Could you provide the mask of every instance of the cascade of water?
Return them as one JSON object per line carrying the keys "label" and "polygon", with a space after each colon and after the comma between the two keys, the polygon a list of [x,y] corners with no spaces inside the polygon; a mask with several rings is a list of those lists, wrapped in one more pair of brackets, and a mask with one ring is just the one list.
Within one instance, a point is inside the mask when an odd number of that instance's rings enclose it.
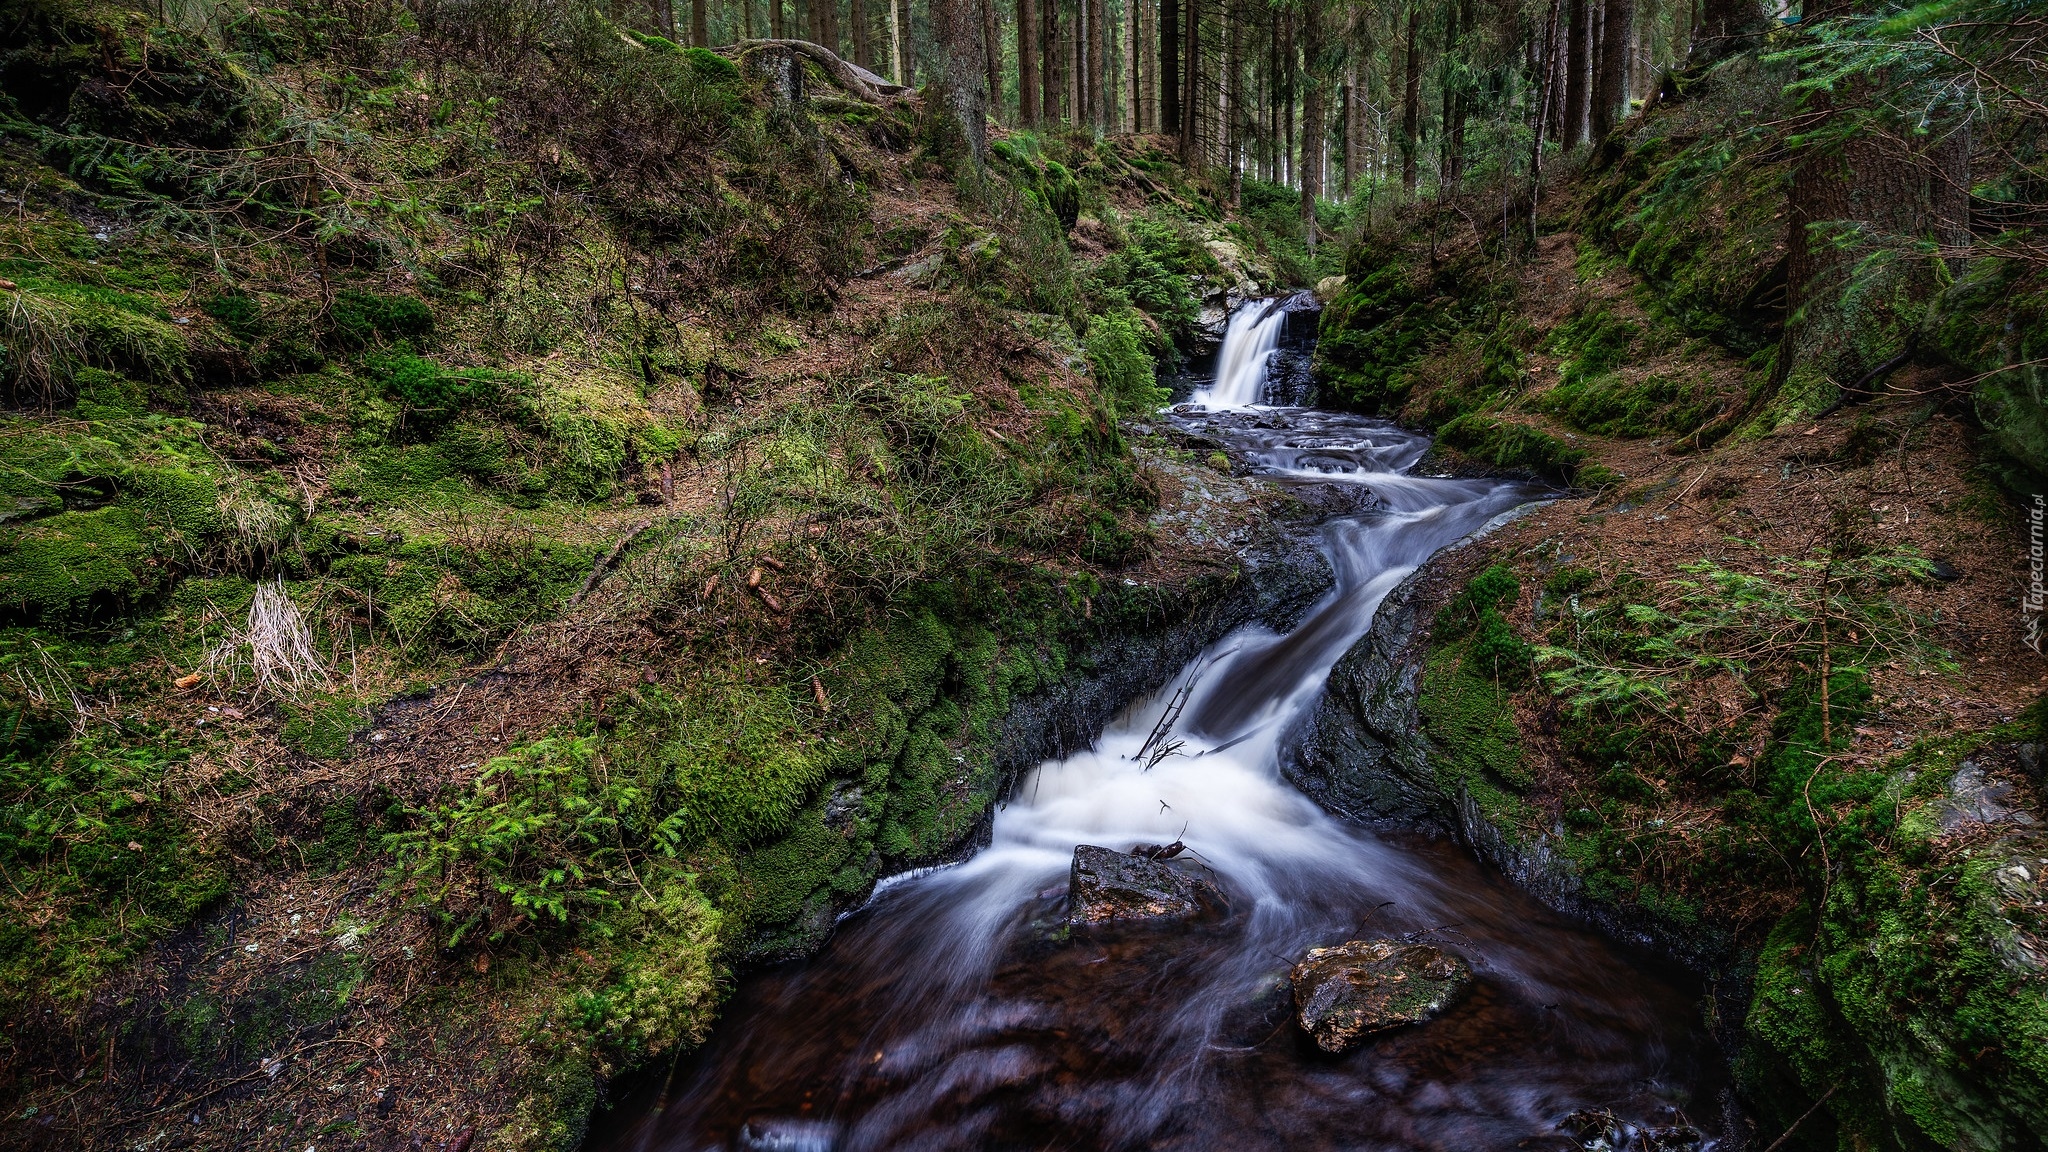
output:
{"label": "cascade of water", "polygon": [[[1321,542],[1336,584],[1286,632],[1248,625],[1211,647],[1184,675],[1200,678],[1173,730],[1175,753],[1154,765],[1136,758],[1181,680],[1133,708],[1088,751],[1036,768],[995,817],[991,844],[966,862],[887,885],[816,960],[750,977],[712,1044],[678,1071],[671,1094],[611,1146],[632,1152],[769,1149],[857,1152],[1023,1149],[1327,1152],[1348,1148],[1489,1150],[1528,1147],[1576,1108],[1606,1108],[1662,1118],[1711,1100],[1714,1061],[1687,995],[1483,872],[1461,853],[1394,844],[1332,819],[1280,775],[1282,737],[1313,711],[1331,667],[1367,628],[1383,598],[1420,562],[1513,509],[1532,493],[1512,482],[1410,476],[1427,442],[1382,421],[1299,409],[1263,409],[1210,422],[1248,464],[1283,483],[1369,485],[1377,510],[1328,522]],[[1479,977],[1469,1002],[1443,1018],[1335,1061],[1308,1051],[1295,1035],[1285,973],[1304,949],[1357,936],[1432,932],[1445,925]],[[1120,848],[1182,839],[1228,894],[1231,911],[1223,922],[1068,935],[1060,926],[1069,865],[1077,843]]]}
{"label": "cascade of water", "polygon": [[1195,393],[1191,402],[1206,409],[1240,409],[1259,404],[1264,398],[1268,363],[1285,326],[1286,314],[1282,298],[1245,300],[1231,315],[1220,351],[1213,385]]}

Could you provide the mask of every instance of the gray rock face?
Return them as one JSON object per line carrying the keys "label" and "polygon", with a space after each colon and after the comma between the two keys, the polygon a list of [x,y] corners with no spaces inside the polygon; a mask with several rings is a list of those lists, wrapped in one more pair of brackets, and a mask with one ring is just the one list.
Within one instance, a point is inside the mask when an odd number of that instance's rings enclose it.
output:
{"label": "gray rock face", "polygon": [[1076,847],[1070,874],[1068,924],[1078,926],[1124,921],[1190,918],[1221,902],[1220,892],[1208,880],[1166,863],[1089,844]]}
{"label": "gray rock face", "polygon": [[1974,761],[1964,761],[1950,782],[1950,798],[1941,808],[1939,819],[1944,832],[1955,832],[1973,824],[1994,824],[2005,822],[2027,825],[2035,823],[2032,816],[2007,803],[2012,797],[2013,789],[2011,785],[1988,776],[1982,767]]}
{"label": "gray rock face", "polygon": [[1423,583],[1412,576],[1393,591],[1381,605],[1370,629],[1333,667],[1323,695],[1305,722],[1292,736],[1280,759],[1284,776],[1327,810],[1360,822],[1446,832],[1454,830],[1455,798],[1442,795],[1427,764],[1428,744],[1420,731],[1417,704],[1421,666],[1418,599]]}
{"label": "gray rock face", "polygon": [[1299,1023],[1323,1050],[1334,1053],[1346,1051],[1373,1033],[1429,1020],[1457,1002],[1472,979],[1471,967],[1461,958],[1428,944],[1381,939],[1350,941],[1334,947],[1311,949],[1293,969],[1291,977]]}

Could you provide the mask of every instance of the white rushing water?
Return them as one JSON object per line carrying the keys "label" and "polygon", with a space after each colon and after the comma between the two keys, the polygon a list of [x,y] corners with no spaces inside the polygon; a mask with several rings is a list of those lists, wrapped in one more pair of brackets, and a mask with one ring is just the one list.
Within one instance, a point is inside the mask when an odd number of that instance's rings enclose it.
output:
{"label": "white rushing water", "polygon": [[[1362,636],[1387,593],[1429,556],[1509,514],[1533,494],[1514,482],[1408,476],[1427,441],[1382,422],[1293,408],[1218,416],[1216,429],[1248,464],[1282,481],[1368,485],[1375,510],[1330,521],[1321,532],[1335,584],[1284,633],[1252,624],[1217,642],[1155,696],[1134,705],[1089,750],[1033,769],[995,817],[991,844],[966,862],[887,883],[817,961],[760,985],[698,1068],[678,1074],[677,1095],[626,1139],[629,1149],[957,1150],[1054,1146],[1102,1149],[1481,1149],[1525,1147],[1576,1107],[1616,1107],[1666,1116],[1699,1080],[1684,998],[1627,966],[1605,945],[1453,859],[1388,842],[1330,817],[1283,779],[1279,763],[1287,733],[1314,708],[1333,664]],[[1441,931],[1448,925],[1483,986],[1462,1013],[1341,1062],[1296,1054],[1281,977],[1304,949],[1367,934]],[[1231,908],[1226,922],[1137,937],[1063,937],[1055,929],[1077,844],[1119,849],[1180,839],[1223,888]],[[1136,756],[1182,683],[1196,683],[1170,734],[1178,751],[1149,767]]]}
{"label": "white rushing water", "polygon": [[1209,410],[1250,408],[1263,402],[1269,362],[1286,324],[1284,298],[1246,300],[1230,315],[1223,343],[1219,351],[1214,380],[1211,386],[1197,391],[1191,398],[1191,403]]}

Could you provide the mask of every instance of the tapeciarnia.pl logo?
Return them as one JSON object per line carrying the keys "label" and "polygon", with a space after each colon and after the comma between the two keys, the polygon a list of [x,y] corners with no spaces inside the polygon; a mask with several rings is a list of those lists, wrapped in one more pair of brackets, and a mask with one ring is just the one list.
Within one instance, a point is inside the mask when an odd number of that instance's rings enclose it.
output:
{"label": "tapeciarnia.pl logo", "polygon": [[2048,608],[2048,553],[2044,551],[2044,513],[2048,513],[2048,497],[2034,495],[2029,512],[2029,546],[2030,580],[2023,606],[2025,621],[2025,642],[2030,649],[2041,654],[2044,608]]}

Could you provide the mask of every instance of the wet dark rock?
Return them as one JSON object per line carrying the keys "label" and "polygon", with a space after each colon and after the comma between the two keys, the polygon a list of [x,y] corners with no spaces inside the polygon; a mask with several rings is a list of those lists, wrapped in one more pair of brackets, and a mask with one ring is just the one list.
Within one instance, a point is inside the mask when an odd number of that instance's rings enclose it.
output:
{"label": "wet dark rock", "polygon": [[1989,776],[1975,760],[1965,760],[1950,782],[1950,796],[1941,808],[1939,819],[1944,832],[1953,833],[1973,824],[1987,825],[2008,822],[2026,825],[2034,823],[2033,817],[2007,802],[2013,800],[2013,785]]}
{"label": "wet dark rock", "polygon": [[1126,921],[1180,919],[1195,916],[1221,900],[1214,885],[1202,877],[1162,861],[1086,844],[1076,847],[1070,875],[1068,923],[1076,926]]}
{"label": "wet dark rock", "polygon": [[1334,947],[1311,949],[1290,973],[1300,1025],[1324,1051],[1344,1053],[1372,1033],[1430,1020],[1455,1003],[1473,978],[1470,967],[1463,959],[1429,944],[1382,940],[1353,940]]}
{"label": "wet dark rock", "polygon": [[1362,483],[1329,482],[1287,483],[1287,491],[1300,502],[1308,515],[1321,519],[1343,515],[1352,515],[1377,510],[1382,504],[1380,497],[1369,487]]}
{"label": "wet dark rock", "polygon": [[1293,734],[1281,758],[1283,774],[1324,808],[1352,820],[1442,832],[1454,830],[1455,798],[1444,795],[1427,763],[1428,746],[1421,732],[1417,703],[1421,665],[1420,608],[1423,581],[1412,576],[1384,600],[1368,632],[1333,667],[1323,695],[1304,726]]}
{"label": "wet dark rock", "polygon": [[1313,403],[1315,395],[1315,382],[1312,375],[1312,351],[1306,348],[1280,347],[1273,352],[1268,362],[1267,378],[1262,403],[1284,406],[1305,406]]}
{"label": "wet dark rock", "polygon": [[1587,1152],[1693,1152],[1706,1146],[1706,1137],[1700,1130],[1685,1124],[1662,1126],[1638,1125],[1622,1119],[1611,1112],[1599,1109],[1582,1109],[1568,1115],[1559,1125]]}
{"label": "wet dark rock", "polygon": [[858,815],[864,802],[864,791],[860,785],[851,781],[839,781],[835,785],[822,813],[825,826],[835,829],[843,829]]}
{"label": "wet dark rock", "polygon": [[736,1147],[744,1152],[827,1152],[836,1146],[840,1133],[838,1126],[829,1122],[780,1118],[756,1118],[743,1126],[736,1139]]}

